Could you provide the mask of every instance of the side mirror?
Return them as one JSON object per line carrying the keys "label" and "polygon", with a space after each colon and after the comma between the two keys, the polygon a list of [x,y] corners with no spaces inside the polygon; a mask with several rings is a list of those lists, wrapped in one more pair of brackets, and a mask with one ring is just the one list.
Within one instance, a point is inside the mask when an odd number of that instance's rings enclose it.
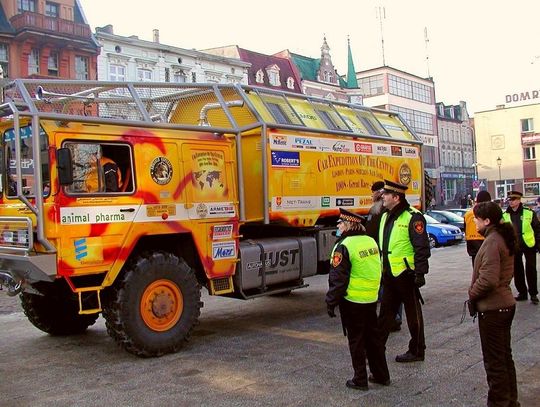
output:
{"label": "side mirror", "polygon": [[61,148],[57,150],[57,165],[59,181],[60,185],[71,185],[73,182],[73,172],[71,151],[67,148]]}

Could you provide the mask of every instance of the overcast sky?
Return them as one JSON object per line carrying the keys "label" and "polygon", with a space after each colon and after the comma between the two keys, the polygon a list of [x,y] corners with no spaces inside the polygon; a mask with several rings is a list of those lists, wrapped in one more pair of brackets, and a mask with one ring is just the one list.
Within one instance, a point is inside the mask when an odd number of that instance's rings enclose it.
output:
{"label": "overcast sky", "polygon": [[[356,71],[382,66],[381,31],[376,11],[379,6],[384,6],[383,30],[386,65],[423,77],[429,76],[426,56],[425,27],[428,35],[429,73],[435,81],[437,101],[455,105],[461,100],[467,101],[469,113],[492,109],[499,104],[504,104],[506,94],[540,89],[540,0],[493,1],[481,0],[455,0],[451,1],[423,0],[349,0],[316,2],[305,0],[208,0],[200,1],[156,0],[141,2],[129,0],[79,0],[91,28],[112,24],[115,34],[126,36],[137,35],[142,39],[152,40],[152,29],[160,29],[160,43],[183,48],[203,49],[234,44],[247,49],[269,54],[288,49],[292,52],[316,58],[320,57],[321,40],[326,36],[333,62],[340,74],[347,74],[347,36],[350,37]],[[450,5],[455,8],[443,8]]]}

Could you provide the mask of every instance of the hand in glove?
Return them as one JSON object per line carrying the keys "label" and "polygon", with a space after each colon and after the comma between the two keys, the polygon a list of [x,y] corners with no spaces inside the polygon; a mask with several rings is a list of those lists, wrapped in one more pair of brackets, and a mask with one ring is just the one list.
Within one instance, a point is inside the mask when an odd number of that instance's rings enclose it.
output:
{"label": "hand in glove", "polygon": [[327,312],[329,317],[331,318],[335,318],[336,316],[334,309],[335,309],[335,306],[333,306],[327,305]]}
{"label": "hand in glove", "polygon": [[425,285],[425,279],[424,274],[420,273],[416,273],[414,278],[414,282],[415,286],[419,288]]}

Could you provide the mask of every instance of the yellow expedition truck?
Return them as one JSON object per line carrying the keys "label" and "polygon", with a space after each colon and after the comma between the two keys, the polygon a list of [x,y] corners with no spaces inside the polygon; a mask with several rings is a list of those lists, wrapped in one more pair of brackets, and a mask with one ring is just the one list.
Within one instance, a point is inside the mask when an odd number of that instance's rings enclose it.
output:
{"label": "yellow expedition truck", "polygon": [[187,341],[200,316],[202,286],[211,294],[246,299],[272,294],[285,294],[306,286],[305,278],[328,271],[328,258],[335,239],[332,234],[340,207],[366,214],[371,204],[371,184],[383,178],[408,184],[407,198],[415,207],[422,207],[424,182],[420,141],[396,113],[260,88],[234,85],[17,80],[4,87],[0,115],[0,283],[10,295],[20,295],[24,312],[32,324],[53,336],[82,333],[103,313],[109,335],[126,350],[140,356],[155,356],[177,351]]}

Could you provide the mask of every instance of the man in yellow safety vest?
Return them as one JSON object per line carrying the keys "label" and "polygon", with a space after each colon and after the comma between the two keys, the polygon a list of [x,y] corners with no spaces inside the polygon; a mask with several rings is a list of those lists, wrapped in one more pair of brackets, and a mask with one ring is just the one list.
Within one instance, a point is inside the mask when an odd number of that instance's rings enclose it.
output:
{"label": "man in yellow safety vest", "polygon": [[[540,245],[540,222],[535,214],[530,208],[526,207],[521,203],[522,193],[516,190],[508,192],[509,206],[503,214],[503,220],[506,222],[511,222],[516,232],[519,244],[519,249],[514,256],[514,284],[519,294],[514,298],[518,301],[526,301],[529,293],[532,304],[538,305],[539,302],[538,297],[536,259],[536,253]],[[522,259],[523,255],[525,258],[525,270]]]}

